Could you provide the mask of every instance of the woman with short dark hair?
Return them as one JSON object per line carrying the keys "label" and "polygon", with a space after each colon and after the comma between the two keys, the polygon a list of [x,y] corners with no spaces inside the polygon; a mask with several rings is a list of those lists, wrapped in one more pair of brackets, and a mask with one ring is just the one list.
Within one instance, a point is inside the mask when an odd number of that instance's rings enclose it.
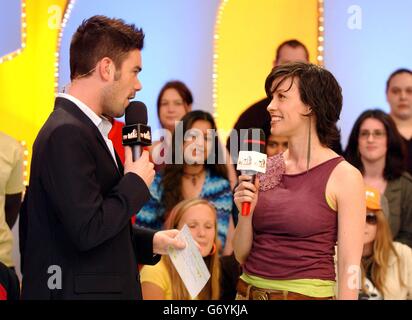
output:
{"label": "woman with short dark hair", "polygon": [[275,67],[266,79],[266,93],[272,99],[267,109],[271,117],[271,133],[288,137],[288,149],[279,155],[268,158],[266,173],[258,176],[254,185],[247,176],[239,176],[240,185],[235,190],[234,199],[239,210],[243,202],[251,202],[251,213],[245,217],[240,215],[234,237],[234,250],[237,260],[242,264],[243,272],[238,284],[238,299],[271,299],[276,300],[335,299],[335,287],[334,246],[338,243],[338,280],[339,286],[338,299],[357,299],[358,288],[350,283],[360,269],[365,209],[364,189],[361,173],[330,148],[339,137],[339,131],[336,126],[342,106],[342,95],[340,86],[330,72],[316,65],[303,63],[293,63]]}

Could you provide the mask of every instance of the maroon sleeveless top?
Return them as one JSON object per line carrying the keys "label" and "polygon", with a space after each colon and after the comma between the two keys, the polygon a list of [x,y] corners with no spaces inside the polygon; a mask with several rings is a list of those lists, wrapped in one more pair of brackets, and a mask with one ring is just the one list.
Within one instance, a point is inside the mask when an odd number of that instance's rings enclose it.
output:
{"label": "maroon sleeveless top", "polygon": [[337,213],[328,206],[325,195],[326,185],[333,169],[344,159],[340,157],[333,158],[307,171],[297,174],[284,174],[284,161],[281,154],[268,158],[268,164],[266,173],[260,177],[260,186],[258,202],[253,215],[253,242],[251,250],[244,266],[244,271],[248,274],[276,280],[308,279],[335,280],[334,256],[335,252],[334,247],[337,240]]}

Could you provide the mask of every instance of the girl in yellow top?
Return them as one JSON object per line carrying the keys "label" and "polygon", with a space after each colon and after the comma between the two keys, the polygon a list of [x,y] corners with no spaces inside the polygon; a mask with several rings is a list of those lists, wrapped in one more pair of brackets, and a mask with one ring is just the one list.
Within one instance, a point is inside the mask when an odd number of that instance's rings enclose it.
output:
{"label": "girl in yellow top", "polygon": [[[215,300],[219,299],[220,290],[219,281],[220,274],[219,257],[216,249],[217,235],[217,227],[216,210],[210,203],[205,200],[199,199],[189,199],[181,202],[172,210],[166,225],[179,229],[187,224],[195,241],[198,243],[200,252],[209,270],[211,276],[206,285],[196,298],[199,300]],[[191,299],[189,294],[168,255],[164,255],[161,259],[159,263],[153,266],[143,266],[140,277],[142,288],[143,299],[148,300],[187,300]]]}

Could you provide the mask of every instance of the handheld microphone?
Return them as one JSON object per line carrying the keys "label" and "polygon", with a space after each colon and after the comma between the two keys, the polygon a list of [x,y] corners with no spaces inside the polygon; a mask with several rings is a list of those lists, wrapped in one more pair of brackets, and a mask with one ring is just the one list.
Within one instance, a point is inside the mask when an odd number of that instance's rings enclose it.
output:
{"label": "handheld microphone", "polygon": [[126,109],[125,116],[125,125],[122,129],[122,144],[125,146],[131,146],[132,149],[133,161],[136,161],[141,156],[142,152],[142,146],[151,146],[151,128],[147,124],[148,119],[147,114],[147,110],[146,106],[143,102],[137,101],[132,101]]}
{"label": "handheld microphone", "polygon": [[[251,177],[251,182],[254,183],[255,181],[255,177],[258,172],[265,173],[266,169],[266,164],[267,156],[265,152],[265,143],[266,145],[265,135],[263,130],[258,128],[251,128],[246,131],[246,134],[242,134],[245,130],[241,130],[241,133],[243,137],[241,140],[240,148],[237,165],[237,170],[241,171],[241,175],[247,175]],[[242,216],[247,216],[250,212],[250,202],[242,202],[242,210],[241,212]]]}

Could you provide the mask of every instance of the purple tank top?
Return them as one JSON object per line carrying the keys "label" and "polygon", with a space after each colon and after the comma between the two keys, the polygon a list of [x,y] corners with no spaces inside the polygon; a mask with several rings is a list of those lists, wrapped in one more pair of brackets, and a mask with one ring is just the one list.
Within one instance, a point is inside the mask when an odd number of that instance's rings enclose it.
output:
{"label": "purple tank top", "polygon": [[334,247],[337,240],[337,213],[328,206],[325,195],[326,185],[333,169],[344,159],[340,157],[333,158],[305,172],[297,174],[284,174],[284,161],[282,155],[277,155],[268,159],[267,172],[260,177],[261,182],[260,186],[258,203],[253,214],[253,227],[254,231],[252,248],[244,266],[244,271],[249,274],[276,280],[308,279],[335,280],[334,256],[335,252]]}

